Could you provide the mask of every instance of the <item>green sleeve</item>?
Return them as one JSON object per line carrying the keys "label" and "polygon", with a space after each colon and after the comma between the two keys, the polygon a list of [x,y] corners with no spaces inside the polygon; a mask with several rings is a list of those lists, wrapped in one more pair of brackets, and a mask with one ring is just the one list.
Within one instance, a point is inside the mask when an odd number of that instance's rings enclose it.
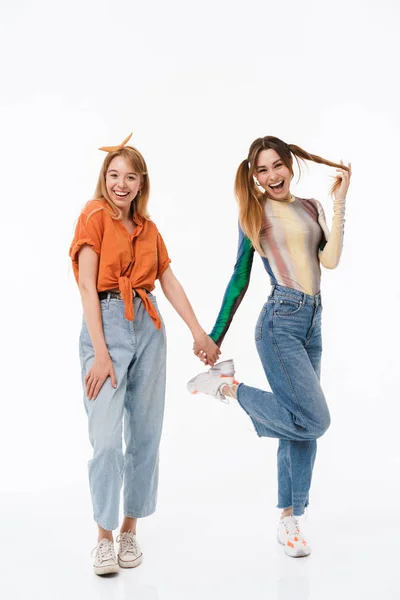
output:
{"label": "green sleeve", "polygon": [[254,255],[254,249],[249,239],[246,236],[239,225],[239,235],[237,259],[232,276],[228,284],[218,316],[215,324],[210,335],[217,345],[220,346],[228,330],[234,315],[240,304],[248,288]]}

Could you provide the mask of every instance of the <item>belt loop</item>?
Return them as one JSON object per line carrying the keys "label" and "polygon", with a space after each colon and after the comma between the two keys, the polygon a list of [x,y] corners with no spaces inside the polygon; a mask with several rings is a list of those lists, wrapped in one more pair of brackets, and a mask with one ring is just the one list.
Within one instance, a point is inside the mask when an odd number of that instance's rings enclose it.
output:
{"label": "belt loop", "polygon": [[109,305],[111,296],[111,292],[108,292],[107,295],[107,309],[109,309]]}

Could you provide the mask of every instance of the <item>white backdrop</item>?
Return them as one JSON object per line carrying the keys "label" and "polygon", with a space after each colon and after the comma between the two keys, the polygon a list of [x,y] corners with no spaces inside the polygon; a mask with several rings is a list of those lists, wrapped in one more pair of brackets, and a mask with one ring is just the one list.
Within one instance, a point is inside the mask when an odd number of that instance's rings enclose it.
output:
{"label": "white backdrop", "polygon": [[[399,490],[398,420],[400,415],[398,381],[399,300],[398,253],[399,220],[398,171],[399,126],[398,57],[399,4],[394,1],[269,1],[137,2],[96,0],[63,2],[17,0],[3,5],[0,32],[2,72],[0,165],[2,174],[2,381],[0,520],[8,544],[3,556],[12,570],[21,539],[35,540],[43,567],[50,547],[52,557],[62,556],[51,576],[38,578],[36,567],[24,565],[31,577],[15,586],[3,579],[9,597],[22,597],[22,585],[30,585],[31,598],[64,598],[73,593],[74,571],[79,560],[82,591],[110,598],[129,597],[131,590],[145,600],[212,596],[238,598],[254,584],[253,597],[284,597],[292,582],[302,589],[304,598],[320,598],[328,576],[332,594],[350,589],[352,578],[367,582],[363,598],[376,597],[378,591],[393,599],[390,556],[372,571],[361,562],[349,565],[361,546],[371,555],[383,552],[398,529],[383,519],[397,509]],[[258,440],[247,417],[238,408],[186,393],[185,382],[203,367],[191,353],[191,335],[161,294],[156,290],[168,333],[168,390],[162,456],[158,514],[140,524],[148,561],[133,583],[91,581],[88,552],[95,541],[85,464],[90,456],[80,382],[77,346],[81,316],[80,300],[67,253],[77,217],[93,191],[104,155],[97,147],[120,142],[133,130],[132,141],[147,159],[152,187],[150,211],[167,244],[174,271],[186,289],[204,329],[212,327],[236,259],[237,211],[232,189],[235,171],[254,138],[271,134],[332,160],[352,161],[354,175],[348,197],[343,258],[338,270],[323,273],[324,321],[323,385],[332,412],[332,426],[319,445],[310,509],[318,530],[328,529],[340,536],[341,550],[328,558],[349,550],[340,566],[316,562],[287,578],[288,562],[264,580],[266,565],[256,549],[273,545],[276,510],[275,440]],[[261,261],[256,257],[250,286],[223,345],[223,358],[235,358],[238,378],[258,387],[268,387],[253,342],[254,323],[270,289]],[[319,198],[331,219],[330,168],[311,165],[291,191],[301,196]],[[67,536],[79,543],[79,555],[62,553]],[[58,588],[66,560],[72,588]],[[163,553],[155,568],[148,567],[158,547]],[[353,524],[356,512],[364,521]]]}

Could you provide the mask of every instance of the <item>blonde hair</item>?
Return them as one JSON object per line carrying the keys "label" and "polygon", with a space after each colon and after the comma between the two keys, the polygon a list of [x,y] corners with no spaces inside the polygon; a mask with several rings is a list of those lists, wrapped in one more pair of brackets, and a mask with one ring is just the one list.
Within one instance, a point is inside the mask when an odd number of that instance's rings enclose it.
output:
{"label": "blonde hair", "polygon": [[150,183],[145,160],[139,151],[135,148],[131,146],[125,146],[108,153],[104,160],[103,164],[101,168],[94,195],[94,199],[105,199],[112,210],[111,216],[116,219],[122,219],[122,212],[115,204],[108,195],[106,185],[106,177],[109,166],[112,160],[116,157],[121,157],[127,160],[135,172],[139,174],[142,180],[142,186],[140,191],[132,202],[131,207],[133,211],[133,203],[137,213],[148,220],[149,216],[147,208],[150,192]]}
{"label": "blonde hair", "polygon": [[[293,157],[294,155],[301,174],[301,162],[308,161],[348,170],[348,167],[325,159],[317,155],[311,154],[294,144],[287,144],[278,138],[271,136],[267,136],[262,138],[258,138],[251,144],[247,158],[240,163],[236,174],[234,187],[239,207],[239,221],[244,232],[260,255],[264,255],[259,239],[263,223],[263,202],[266,194],[257,188],[253,178],[257,156],[264,149],[274,149],[293,176]],[[334,193],[341,183],[341,178],[336,176],[329,193]]]}

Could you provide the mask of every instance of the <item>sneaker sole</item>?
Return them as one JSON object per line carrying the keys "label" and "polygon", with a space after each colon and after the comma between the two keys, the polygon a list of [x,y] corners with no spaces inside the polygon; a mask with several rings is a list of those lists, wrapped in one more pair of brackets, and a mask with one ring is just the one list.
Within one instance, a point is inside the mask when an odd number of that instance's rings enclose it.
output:
{"label": "sneaker sole", "polygon": [[298,550],[288,548],[280,539],[278,535],[277,540],[280,545],[284,546],[284,551],[287,556],[294,558],[301,558],[309,556],[311,554],[311,550],[307,551],[302,549],[298,549]]}
{"label": "sneaker sole", "polygon": [[121,560],[118,556],[118,562],[120,567],[123,568],[134,568],[138,566],[142,563],[143,555],[140,555],[138,558],[132,561],[125,561]]}
{"label": "sneaker sole", "polygon": [[110,565],[102,567],[93,567],[95,575],[104,575],[108,574],[117,573],[119,570],[119,566],[120,565],[116,564],[114,565]]}

